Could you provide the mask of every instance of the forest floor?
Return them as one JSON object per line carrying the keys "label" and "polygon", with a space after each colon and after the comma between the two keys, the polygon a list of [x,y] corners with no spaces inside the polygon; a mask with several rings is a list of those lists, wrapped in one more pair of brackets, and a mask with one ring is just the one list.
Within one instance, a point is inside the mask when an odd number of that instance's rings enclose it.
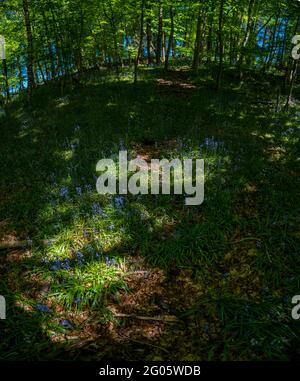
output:
{"label": "forest floor", "polygon": [[[293,100],[289,113],[281,111],[286,98],[277,96],[277,78],[247,72],[243,83],[236,82],[232,70],[225,71],[222,91],[216,92],[209,72],[202,70],[197,77],[184,68],[166,73],[158,68],[143,69],[139,83],[135,87],[129,74],[121,71],[118,76],[105,72],[92,72],[75,83],[53,83],[37,88],[30,106],[21,96],[6,107],[7,116],[0,121],[1,136],[0,145],[1,174],[0,187],[0,247],[25,240],[24,246],[0,251],[0,294],[6,297],[8,318],[0,322],[0,359],[163,360],[224,360],[299,359],[299,323],[291,318],[291,298],[300,292],[300,232],[299,228],[300,152],[300,106]],[[201,206],[186,207],[183,195],[101,196],[96,193],[96,164],[100,158],[117,158],[119,150],[126,148],[133,158],[138,155],[148,161],[152,158],[203,158],[205,162],[205,201]]]}

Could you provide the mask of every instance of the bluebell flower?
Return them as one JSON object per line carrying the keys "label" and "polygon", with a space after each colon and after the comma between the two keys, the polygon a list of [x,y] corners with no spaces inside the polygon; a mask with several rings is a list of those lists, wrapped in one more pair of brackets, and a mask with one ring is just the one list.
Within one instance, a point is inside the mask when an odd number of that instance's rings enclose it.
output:
{"label": "bluebell flower", "polygon": [[111,260],[111,266],[116,266],[117,264],[115,259],[113,257]]}
{"label": "bluebell flower", "polygon": [[69,191],[68,187],[66,186],[65,186],[61,188],[60,191],[60,196],[66,198],[68,197]]}
{"label": "bluebell flower", "polygon": [[114,258],[111,259],[107,256],[106,255],[105,261],[107,266],[112,267],[116,266],[116,262]]}
{"label": "bluebell flower", "polygon": [[50,310],[48,306],[43,304],[38,303],[37,305],[37,309],[42,312],[50,312]]}
{"label": "bluebell flower", "polygon": [[65,260],[61,262],[61,268],[64,270],[68,270],[72,267],[70,265],[70,261],[68,258],[66,259]]}
{"label": "bluebell flower", "polygon": [[73,328],[69,320],[64,319],[60,321],[60,325],[66,329],[71,329]]}
{"label": "bluebell flower", "polygon": [[90,184],[86,184],[85,186],[85,190],[88,192],[92,192],[92,186]]}
{"label": "bluebell flower", "polygon": [[55,259],[53,263],[53,264],[50,269],[51,271],[55,271],[59,269],[60,269],[61,262],[56,258]]}
{"label": "bluebell flower", "polygon": [[115,227],[114,224],[112,224],[107,228],[112,231],[112,229],[113,231]]}
{"label": "bluebell flower", "polygon": [[289,296],[284,296],[282,300],[285,307],[287,307],[289,304],[289,300],[290,300]]}
{"label": "bluebell flower", "polygon": [[84,254],[82,252],[78,251],[76,254],[76,258],[79,265],[81,265],[84,260]]}
{"label": "bluebell flower", "polygon": [[82,191],[81,187],[76,187],[76,192],[78,196],[81,196],[82,195]]}
{"label": "bluebell flower", "polygon": [[92,206],[92,211],[94,216],[99,215],[103,217],[104,218],[108,217],[107,216],[107,215],[103,210],[98,203],[94,203]]}
{"label": "bluebell flower", "polygon": [[98,258],[102,255],[97,252],[95,254],[96,259],[97,258]]}
{"label": "bluebell flower", "polygon": [[118,208],[123,206],[125,202],[125,198],[121,196],[116,196],[114,200],[116,207]]}
{"label": "bluebell flower", "polygon": [[74,304],[78,304],[83,300],[81,298],[78,298],[74,299]]}

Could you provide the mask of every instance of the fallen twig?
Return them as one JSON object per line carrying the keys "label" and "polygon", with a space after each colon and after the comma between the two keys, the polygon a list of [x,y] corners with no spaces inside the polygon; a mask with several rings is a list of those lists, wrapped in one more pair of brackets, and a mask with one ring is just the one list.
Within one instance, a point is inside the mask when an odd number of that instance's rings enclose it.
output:
{"label": "fallen twig", "polygon": [[175,323],[179,321],[177,317],[168,315],[169,316],[155,316],[157,317],[141,316],[132,314],[114,313],[113,312],[114,317],[121,318],[129,318],[141,320],[150,321],[158,321],[168,323]]}

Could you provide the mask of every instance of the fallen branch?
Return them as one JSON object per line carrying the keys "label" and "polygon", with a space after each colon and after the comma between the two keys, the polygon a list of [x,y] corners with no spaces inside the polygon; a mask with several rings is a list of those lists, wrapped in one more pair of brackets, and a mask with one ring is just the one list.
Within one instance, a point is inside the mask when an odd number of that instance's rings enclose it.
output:
{"label": "fallen branch", "polygon": [[158,316],[154,317],[142,316],[132,314],[114,313],[113,312],[114,317],[121,318],[128,318],[141,320],[148,321],[156,321],[168,323],[174,323],[179,322],[178,318],[174,316]]}

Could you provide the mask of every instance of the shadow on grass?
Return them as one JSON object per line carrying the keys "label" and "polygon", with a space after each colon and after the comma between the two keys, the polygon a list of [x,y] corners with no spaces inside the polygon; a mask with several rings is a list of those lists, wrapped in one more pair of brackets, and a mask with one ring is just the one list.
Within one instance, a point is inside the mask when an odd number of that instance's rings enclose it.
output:
{"label": "shadow on grass", "polygon": [[[148,350],[151,358],[234,359],[283,359],[292,355],[296,335],[290,320],[287,299],[298,293],[299,277],[295,269],[299,267],[299,208],[295,201],[299,195],[299,134],[297,117],[274,113],[274,94],[267,82],[258,92],[257,81],[238,89],[228,85],[219,95],[199,78],[193,78],[187,73],[175,80],[194,81],[198,91],[158,88],[151,75],[135,87],[124,78],[99,85],[99,80],[95,78],[62,96],[54,84],[37,90],[33,104],[27,108],[19,101],[9,105],[7,121],[1,126],[1,209],[3,237],[36,239],[55,238],[59,241],[51,248],[35,248],[31,258],[19,260],[25,253],[17,253],[17,265],[12,261],[1,279],[1,293],[7,297],[14,318],[7,322],[1,352],[8,353],[7,358],[57,358],[64,345],[55,342],[69,340],[67,331],[59,328],[59,319],[73,319],[70,305],[79,295],[69,290],[78,290],[85,294],[83,285],[93,283],[98,276],[87,277],[89,273],[103,272],[103,279],[93,287],[99,291],[100,304],[93,307],[88,328],[94,333],[78,339],[95,338],[93,344],[70,352],[73,357],[142,358]],[[191,155],[192,151],[202,154],[207,161],[206,197],[203,205],[193,208],[184,208],[184,197],[159,197],[126,198],[124,208],[117,209],[113,199],[99,198],[94,191],[96,162],[101,158],[115,155],[122,146],[135,150],[146,143],[160,145],[162,156]],[[121,340],[115,329],[109,330],[111,317],[105,306],[125,287],[114,275],[114,266],[107,266],[107,258],[116,260],[125,274],[136,257],[146,258],[146,266],[155,266],[166,270],[165,295],[174,305],[178,299],[179,315],[184,317],[185,328],[169,328],[157,323],[153,335],[154,340],[145,345],[145,335],[153,326],[124,323],[124,331],[137,330],[130,340]],[[37,289],[50,280],[57,288],[50,289],[49,295],[61,296],[55,307],[55,317],[36,311]],[[69,255],[76,281],[64,271],[55,274],[50,269],[56,258],[63,262]],[[80,250],[84,252],[87,266],[77,270],[76,256]],[[154,302],[155,294],[149,294],[149,312],[161,313]],[[286,336],[279,327],[271,341],[272,325],[271,321],[286,328]],[[16,305],[27,298],[31,305],[22,309]],[[195,295],[185,303],[191,288],[196,285]],[[239,334],[240,321],[237,317],[247,320]],[[169,150],[167,142],[176,140],[176,146]],[[227,307],[225,312],[219,307],[225,298]],[[253,308],[254,312],[244,315],[245,308]],[[57,307],[68,305],[67,313]],[[180,288],[186,284],[182,299]],[[93,250],[90,254],[87,247],[90,242]],[[31,280],[27,286],[24,280],[29,276]],[[175,79],[170,72],[166,79]],[[95,258],[96,253],[101,254],[101,260]],[[82,313],[90,314],[86,306]],[[49,332],[54,332],[52,341]]]}

